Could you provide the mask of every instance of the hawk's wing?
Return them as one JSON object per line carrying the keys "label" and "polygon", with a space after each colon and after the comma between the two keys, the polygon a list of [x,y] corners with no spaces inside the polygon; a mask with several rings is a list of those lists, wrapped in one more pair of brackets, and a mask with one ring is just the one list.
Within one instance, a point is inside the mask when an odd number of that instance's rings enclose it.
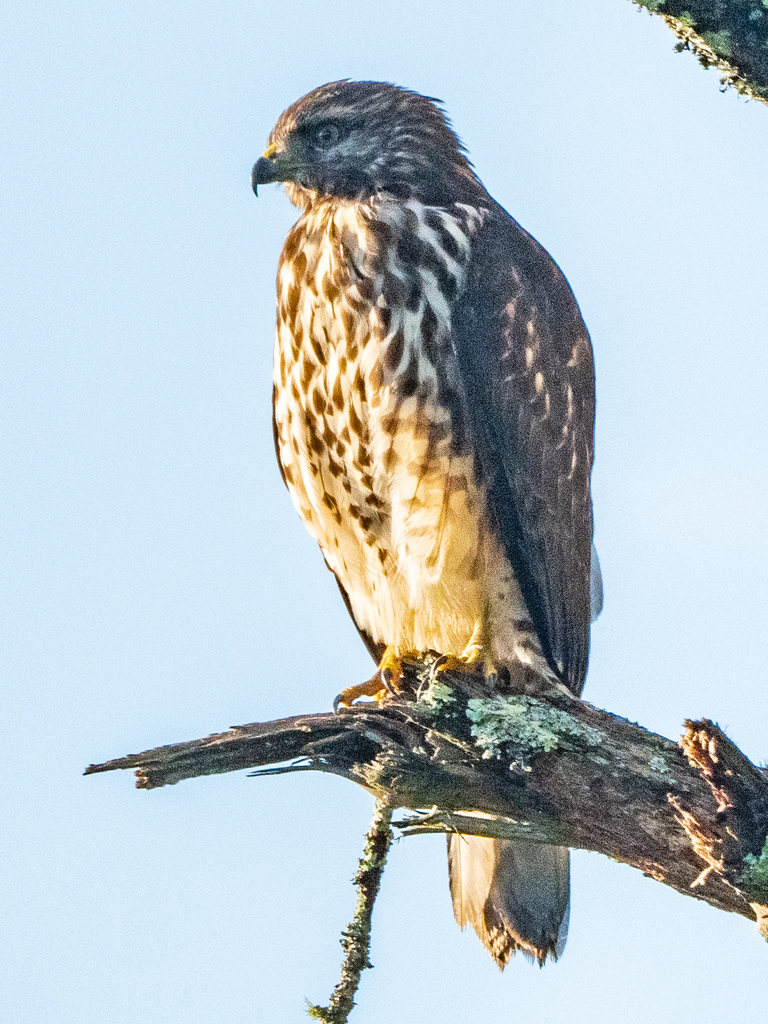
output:
{"label": "hawk's wing", "polygon": [[555,673],[578,695],[588,667],[592,520],[589,483],[593,454],[594,410],[594,371],[590,339],[569,285],[553,260],[502,208],[494,204],[475,238],[467,285],[454,311],[454,342],[466,391],[480,465],[489,487],[491,508],[546,656]]}

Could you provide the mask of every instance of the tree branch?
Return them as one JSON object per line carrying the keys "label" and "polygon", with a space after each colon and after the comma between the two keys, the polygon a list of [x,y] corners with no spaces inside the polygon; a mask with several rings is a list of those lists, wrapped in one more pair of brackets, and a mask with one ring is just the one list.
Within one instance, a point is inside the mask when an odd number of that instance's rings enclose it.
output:
{"label": "tree branch", "polygon": [[355,1004],[354,997],[358,988],[362,971],[372,966],[369,961],[370,939],[372,911],[379,887],[387,856],[393,838],[390,826],[393,809],[381,801],[377,801],[372,821],[366,836],[364,850],[354,881],[358,891],[354,916],[341,941],[345,954],[340,978],[327,1007],[308,1006],[309,1016],[326,1024],[344,1024]]}
{"label": "tree branch", "polygon": [[721,73],[721,83],[724,88],[732,87],[748,98],[768,103],[768,10],[761,0],[633,0],[634,3],[661,17],[680,40],[676,47],[678,51],[691,50],[705,68],[715,66]]}
{"label": "tree branch", "polygon": [[502,838],[520,838],[600,852],[636,868],[687,895],[752,919],[768,939],[768,774],[751,763],[715,724],[707,720],[685,723],[686,731],[679,745],[559,691],[534,696],[492,689],[480,673],[443,671],[436,660],[406,664],[402,691],[381,704],[358,704],[337,714],[317,714],[243,726],[203,739],[158,748],[90,767],[86,773],[135,768],[138,788],[153,788],[193,777],[302,759],[287,770],[315,769],[344,776],[365,787],[391,808],[433,808],[432,812],[399,822],[405,835],[446,830]]}

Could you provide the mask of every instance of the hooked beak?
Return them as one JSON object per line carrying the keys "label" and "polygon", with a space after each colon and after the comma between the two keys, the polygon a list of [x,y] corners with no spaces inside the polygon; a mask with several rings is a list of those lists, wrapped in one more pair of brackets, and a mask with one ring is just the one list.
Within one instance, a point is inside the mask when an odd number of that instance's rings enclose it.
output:
{"label": "hooked beak", "polygon": [[251,182],[254,193],[258,196],[258,185],[285,180],[285,168],[281,166],[277,156],[277,148],[273,143],[257,161],[252,169]]}

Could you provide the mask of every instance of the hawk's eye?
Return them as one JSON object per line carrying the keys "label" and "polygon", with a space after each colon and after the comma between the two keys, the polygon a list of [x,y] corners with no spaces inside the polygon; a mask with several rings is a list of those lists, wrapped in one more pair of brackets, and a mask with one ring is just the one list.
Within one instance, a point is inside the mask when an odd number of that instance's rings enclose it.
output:
{"label": "hawk's eye", "polygon": [[312,136],[312,142],[317,149],[328,149],[334,145],[340,140],[342,133],[338,124],[334,122],[326,122],[316,128]]}

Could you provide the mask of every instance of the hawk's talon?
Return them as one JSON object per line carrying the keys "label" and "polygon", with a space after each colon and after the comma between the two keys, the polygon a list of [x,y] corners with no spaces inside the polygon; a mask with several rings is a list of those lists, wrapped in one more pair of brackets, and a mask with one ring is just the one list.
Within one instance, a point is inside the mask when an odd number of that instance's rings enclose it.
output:
{"label": "hawk's talon", "polygon": [[387,695],[387,690],[382,687],[382,680],[378,671],[371,679],[343,690],[333,699],[333,713],[338,713],[340,709],[349,707],[361,697],[373,697],[375,702],[382,702]]}
{"label": "hawk's talon", "polygon": [[398,696],[401,692],[401,685],[403,674],[401,662],[394,647],[387,647],[382,658],[378,669],[369,680],[343,690],[333,701],[333,710],[337,713],[342,708],[349,707],[361,697],[372,697],[375,703],[381,703],[389,696]]}
{"label": "hawk's talon", "polygon": [[403,675],[402,665],[401,660],[396,650],[393,646],[388,646],[385,650],[380,663],[379,668],[378,675],[389,694],[396,696],[400,695]]}

